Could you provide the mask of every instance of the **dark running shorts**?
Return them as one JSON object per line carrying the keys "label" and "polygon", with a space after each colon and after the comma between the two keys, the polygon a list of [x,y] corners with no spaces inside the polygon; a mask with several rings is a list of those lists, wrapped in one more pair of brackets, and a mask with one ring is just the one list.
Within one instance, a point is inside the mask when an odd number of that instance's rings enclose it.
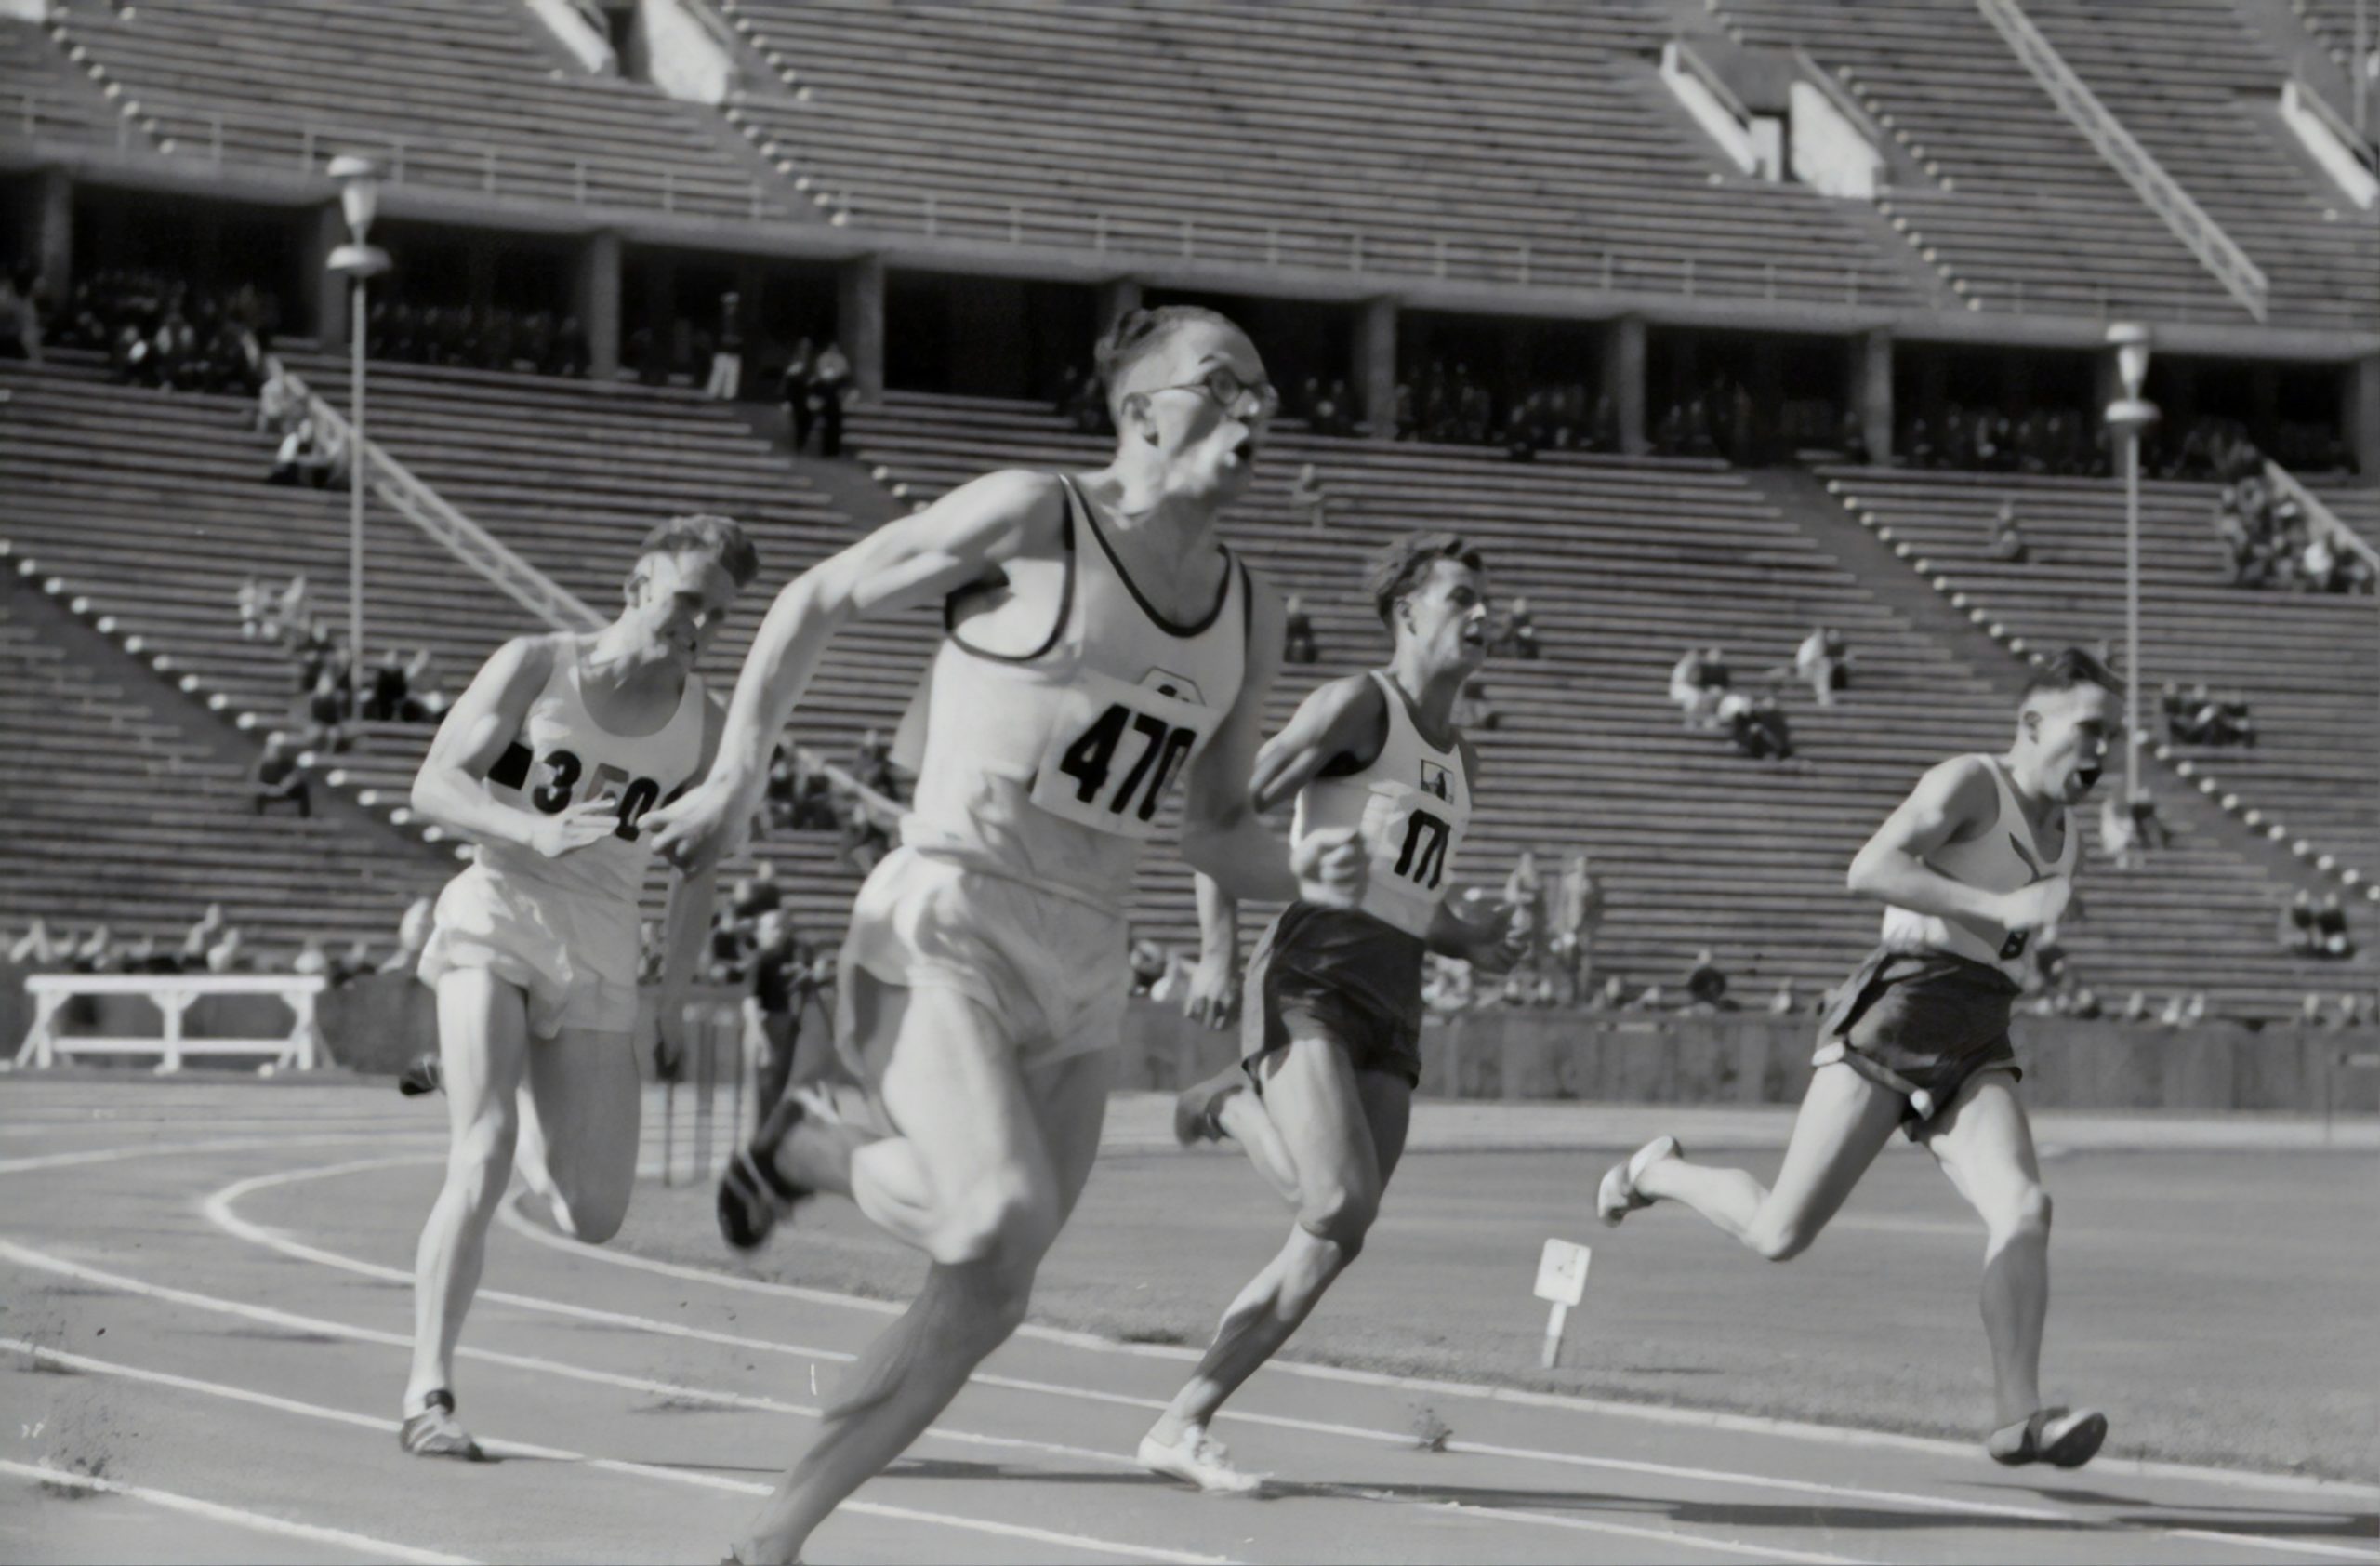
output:
{"label": "dark running shorts", "polygon": [[1301,1037],[1328,1039],[1346,1052],[1355,1069],[1396,1074],[1417,1088],[1421,1078],[1421,975],[1424,942],[1367,913],[1292,902],[1263,934],[1250,965],[1243,1000],[1243,1067],[1261,1092],[1257,1061]]}
{"label": "dark running shorts", "polygon": [[1878,949],[1848,977],[1820,1025],[1814,1066],[1844,1062],[1865,1078],[1903,1095],[1910,1101],[1902,1124],[1912,1139],[1922,1139],[1935,1117],[1950,1105],[1968,1080],[1983,1072],[2001,1069],[2020,1078],[2007,1028],[2019,986],[1994,968],[1944,952],[1899,953]]}

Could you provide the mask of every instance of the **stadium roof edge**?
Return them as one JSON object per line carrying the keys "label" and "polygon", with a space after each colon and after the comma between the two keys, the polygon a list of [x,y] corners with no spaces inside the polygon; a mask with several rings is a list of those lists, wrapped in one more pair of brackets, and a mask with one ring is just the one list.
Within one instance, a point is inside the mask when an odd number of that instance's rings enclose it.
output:
{"label": "stadium roof edge", "polygon": [[[593,207],[419,186],[386,186],[380,198],[382,217],[562,238],[610,231],[630,244],[827,263],[874,255],[897,269],[1096,284],[1129,277],[1150,286],[1339,303],[1393,297],[1408,309],[1549,320],[1598,321],[1636,313],[1654,325],[1843,335],[1883,328],[1908,341],[2054,349],[2096,349],[2103,345],[2106,319],[1831,303],[1467,282],[1414,276],[1270,268],[1241,263],[879,233],[818,222],[776,219],[734,220],[640,208]],[[0,148],[0,172],[58,168],[99,189],[145,191],[301,209],[337,199],[337,188],[326,177],[216,166],[165,154]],[[2321,327],[2182,321],[2142,315],[2156,326],[2162,352],[2340,365],[2380,352],[2380,329],[2359,333]]]}

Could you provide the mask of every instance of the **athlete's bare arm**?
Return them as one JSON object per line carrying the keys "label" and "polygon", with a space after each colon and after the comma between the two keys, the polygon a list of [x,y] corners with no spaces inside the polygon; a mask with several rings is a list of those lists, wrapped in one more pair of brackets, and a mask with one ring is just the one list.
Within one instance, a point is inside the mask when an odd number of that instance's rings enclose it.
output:
{"label": "athlete's bare arm", "polygon": [[705,782],[646,817],[657,850],[681,864],[716,863],[739,846],[765,782],[770,753],[835,632],[853,619],[946,596],[1012,559],[1057,550],[1064,504],[1060,479],[1047,473],[1010,469],[972,481],[920,511],[894,521],[796,578],[778,593],[756,637],[735,686],[717,759]]}
{"label": "athlete's bare arm", "polygon": [[1967,755],[1939,764],[1926,774],[1907,800],[1893,813],[1854,859],[1845,881],[1849,891],[1925,915],[1990,922],[2011,930],[2038,928],[2057,919],[2071,895],[2071,879],[2057,876],[2006,894],[1971,887],[1938,873],[1925,862],[1928,856],[1953,843],[1970,841],[1997,825],[1999,792],[1987,761]]}
{"label": "athlete's bare arm", "polygon": [[[1457,911],[1450,897],[1438,903],[1425,943],[1434,953],[1461,960],[1488,977],[1506,975],[1525,956],[1535,931],[1514,929],[1520,910],[1514,904],[1498,903],[1488,921],[1474,922]],[[1475,749],[1466,737],[1457,741],[1464,765],[1467,785],[1475,791],[1481,770]]]}
{"label": "athlete's bare arm", "polygon": [[[673,1064],[680,1056],[677,1030],[683,1005],[707,942],[716,897],[717,866],[706,864],[691,871],[680,870],[672,879],[663,933],[663,959],[658,989],[660,1055]],[[707,776],[715,760],[724,728],[724,714],[714,702],[704,703],[704,730],[698,764],[692,775],[696,780]]]}
{"label": "athlete's bare arm", "polygon": [[1351,829],[1314,834],[1297,848],[1294,865],[1289,845],[1264,827],[1257,813],[1286,795],[1263,785],[1258,774],[1264,702],[1280,668],[1285,613],[1277,591],[1250,574],[1251,608],[1246,670],[1236,701],[1211,741],[1188,769],[1182,849],[1183,858],[1236,900],[1285,902],[1301,896],[1335,904],[1351,904],[1361,893],[1367,865]]}
{"label": "athlete's bare arm", "polygon": [[1211,1028],[1222,1029],[1232,1020],[1237,999],[1236,962],[1238,950],[1237,905],[1209,875],[1194,875],[1195,893],[1200,933],[1200,957],[1183,999],[1183,1014]]}
{"label": "athlete's bare arm", "polygon": [[416,777],[409,799],[414,811],[434,824],[479,841],[506,843],[552,856],[599,841],[617,829],[617,802],[601,799],[582,801],[553,816],[508,805],[489,796],[483,785],[489,771],[519,735],[531,707],[549,677],[556,657],[569,656],[567,642],[555,635],[516,637],[493,654],[445,716]]}

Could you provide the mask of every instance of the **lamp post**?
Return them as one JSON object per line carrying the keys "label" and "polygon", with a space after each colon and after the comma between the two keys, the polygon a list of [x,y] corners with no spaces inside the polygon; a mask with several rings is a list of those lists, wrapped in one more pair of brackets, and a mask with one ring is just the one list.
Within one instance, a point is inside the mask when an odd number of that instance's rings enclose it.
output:
{"label": "lamp post", "polygon": [[2135,323],[2109,325],[2105,339],[2116,350],[2116,367],[2123,395],[2107,405],[2105,421],[2122,440],[2126,504],[2125,798],[2136,798],[2139,787],[2141,662],[2140,643],[2140,443],[2145,428],[2160,417],[2157,407],[2141,397],[2151,352],[2152,336],[2149,327]]}
{"label": "lamp post", "polygon": [[349,278],[350,285],[350,437],[348,444],[350,480],[350,685],[351,698],[360,700],[362,673],[365,661],[364,603],[364,499],[366,481],[365,418],[366,303],[369,279],[387,272],[392,263],[387,253],[366,242],[377,209],[379,170],[376,162],[361,156],[342,155],[332,158],[326,173],[339,184],[341,206],[351,242],[334,248],[326,263],[328,271]]}

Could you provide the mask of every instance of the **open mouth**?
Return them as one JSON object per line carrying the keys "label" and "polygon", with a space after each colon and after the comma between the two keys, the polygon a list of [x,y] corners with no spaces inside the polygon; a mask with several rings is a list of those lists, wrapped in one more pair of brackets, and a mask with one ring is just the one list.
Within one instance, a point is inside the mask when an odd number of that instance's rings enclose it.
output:
{"label": "open mouth", "polygon": [[1242,438],[1232,449],[1232,453],[1238,464],[1244,467],[1252,466],[1258,453],[1258,445],[1252,434]]}
{"label": "open mouth", "polygon": [[2087,790],[2096,786],[2102,775],[2102,769],[2096,766],[2078,768],[2074,776],[2082,790]]}

